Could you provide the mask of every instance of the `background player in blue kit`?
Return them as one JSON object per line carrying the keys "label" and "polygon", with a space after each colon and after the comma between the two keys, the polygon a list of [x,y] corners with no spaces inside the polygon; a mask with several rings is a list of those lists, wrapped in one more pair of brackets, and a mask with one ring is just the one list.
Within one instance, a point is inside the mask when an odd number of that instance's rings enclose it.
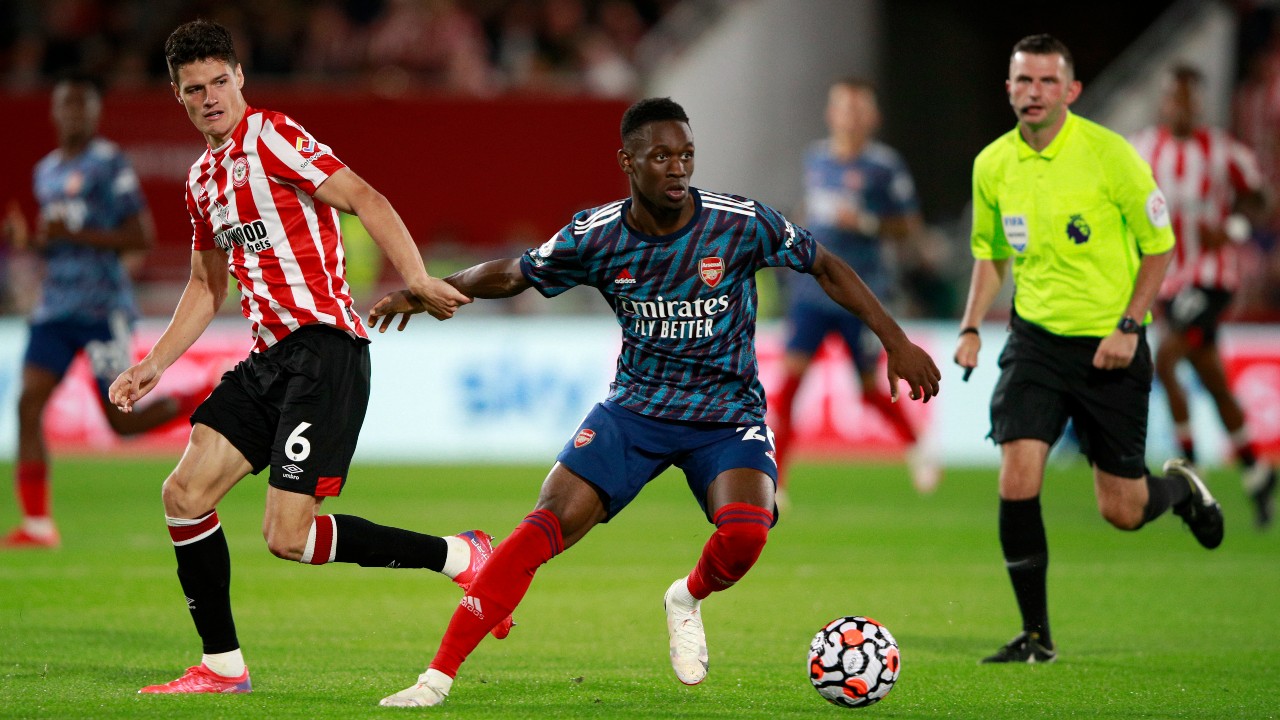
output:
{"label": "background player in blue kit", "polygon": [[[878,298],[887,301],[896,284],[883,245],[885,239],[901,243],[919,234],[922,227],[914,181],[899,153],[873,137],[881,124],[874,88],[865,81],[848,77],[830,85],[825,116],[830,136],[813,144],[805,155],[805,223],[817,240],[853,268]],[[862,401],[882,415],[907,446],[914,487],[923,492],[932,491],[939,482],[939,467],[918,446],[918,436],[903,410],[879,387],[876,369],[881,347],[860,318],[852,315],[826,293],[814,277],[803,274],[789,277],[788,329],[783,377],[773,404],[779,467],[779,493],[785,488],[786,469],[793,432],[792,412],[795,396],[817,350],[829,334],[838,334],[846,346],[859,377]]]}
{"label": "background player in blue kit", "polygon": [[[886,346],[890,387],[906,379],[913,399],[927,400],[938,392],[939,371],[927,353],[912,344],[850,267],[773,209],[746,198],[700,190],[689,185],[694,166],[693,136],[684,110],[668,98],[651,98],[636,103],[623,115],[618,163],[630,180],[631,197],[580,213],[548,242],[518,258],[486,262],[446,278],[466,295],[483,298],[509,297],[532,287],[550,298],[578,284],[596,287],[613,309],[623,333],[622,349],[608,399],[594,407],[559,455],[543,485],[536,507],[499,547],[457,608],[436,656],[416,684],[381,701],[384,706],[426,706],[444,703],[459,667],[487,632],[522,600],[538,567],[622,510],[650,480],[672,465],[681,468],[693,493],[716,528],[691,574],[672,583],[665,596],[672,665],[681,683],[697,684],[706,677],[708,656],[700,611],[700,600],[737,582],[755,564],[775,519],[776,462],[754,350],[756,310],[755,272],[766,266],[785,266],[814,275],[827,293],[866,322]],[[379,301],[368,318],[385,332],[395,314],[404,313],[399,328],[423,308],[402,290]]]}
{"label": "background player in blue kit", "polygon": [[41,210],[32,246],[42,257],[45,271],[40,299],[31,318],[29,343],[25,353],[19,407],[19,434],[15,486],[23,516],[22,524],[4,538],[3,547],[57,547],[60,538],[50,513],[50,483],[42,420],[48,402],[78,352],[86,352],[97,382],[101,405],[112,430],[121,435],[141,434],[195,408],[190,398],[162,398],[131,414],[122,413],[106,399],[107,387],[131,361],[131,333],[137,315],[128,268],[154,243],[154,228],[136,175],[118,146],[96,135],[101,109],[100,90],[90,77],[70,74],[53,88],[51,113],[60,145],[35,166],[33,188]]}

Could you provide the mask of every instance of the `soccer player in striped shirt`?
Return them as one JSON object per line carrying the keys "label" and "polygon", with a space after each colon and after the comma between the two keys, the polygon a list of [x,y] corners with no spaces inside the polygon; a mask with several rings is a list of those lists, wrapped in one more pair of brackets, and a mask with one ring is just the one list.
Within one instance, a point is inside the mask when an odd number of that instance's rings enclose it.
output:
{"label": "soccer player in striped shirt", "polygon": [[1135,135],[1131,142],[1152,168],[1157,183],[1165,195],[1177,241],[1172,263],[1158,296],[1163,333],[1156,359],[1156,371],[1165,389],[1179,444],[1186,459],[1196,462],[1187,396],[1175,370],[1180,362],[1187,360],[1212,398],[1244,472],[1243,485],[1255,508],[1255,524],[1261,528],[1269,525],[1274,514],[1275,470],[1265,458],[1260,457],[1246,427],[1244,414],[1228,384],[1217,342],[1220,324],[1240,283],[1240,250],[1250,236],[1248,216],[1260,217],[1265,204],[1262,175],[1255,154],[1225,131],[1203,125],[1200,118],[1203,76],[1190,65],[1172,68],[1161,104],[1161,123]]}
{"label": "soccer player in striped shirt", "polygon": [[123,414],[108,401],[107,387],[131,361],[133,325],[138,317],[129,272],[154,242],[154,226],[136,175],[120,147],[96,134],[102,108],[101,91],[91,77],[71,74],[54,85],[50,110],[58,134],[58,146],[36,165],[33,178],[34,192],[40,206],[40,220],[33,244],[44,265],[40,299],[31,317],[29,340],[24,358],[18,413],[18,452],[14,483],[23,517],[21,525],[3,538],[0,548],[53,548],[61,543],[51,512],[48,454],[43,433],[43,418],[50,399],[78,353],[87,357],[108,426],[123,437],[144,432],[190,413],[203,394],[194,393],[158,398],[134,414]]}
{"label": "soccer player in striped shirt", "polygon": [[[689,487],[715,529],[691,573],[673,582],[665,596],[671,662],[678,680],[691,685],[704,681],[709,659],[700,611],[701,600],[738,582],[755,563],[776,520],[775,489],[777,467],[754,350],[756,311],[755,272],[767,266],[784,266],[814,275],[827,293],[877,334],[888,352],[888,380],[896,399],[898,380],[907,380],[912,398],[926,401],[938,392],[939,371],[928,355],[912,343],[854,271],[775,210],[750,199],[690,187],[695,158],[692,132],[684,110],[668,98],[653,98],[637,102],[623,115],[618,163],[630,181],[631,197],[580,213],[550,240],[519,258],[485,262],[447,278],[466,295],[483,298],[509,297],[532,287],[549,298],[580,284],[597,288],[614,311],[622,333],[622,348],[609,398],[594,407],[562,450],[543,485],[536,507],[499,547],[457,608],[434,659],[415,685],[382,700],[388,706],[429,706],[444,703],[460,666],[488,631],[519,604],[539,567],[622,510],[654,478],[673,464],[684,471]],[[410,314],[426,308],[403,290],[377,302],[369,318],[384,331],[400,312],[402,330]]]}
{"label": "soccer player in striped shirt", "polygon": [[[427,311],[444,320],[470,299],[427,272],[411,236],[388,201],[292,119],[278,112],[248,107],[241,92],[244,79],[228,30],[217,24],[199,20],[176,28],[164,46],[174,93],[209,146],[192,168],[187,181],[187,204],[194,230],[191,276],[170,323],[147,357],[120,375],[110,388],[111,400],[126,412],[154,387],[163,372],[201,336],[226,296],[228,270],[240,287],[242,313],[252,324],[253,346],[248,358],[232,369],[193,414],[191,436],[183,457],[164,483],[162,498],[183,592],[204,649],[201,661],[172,682],[144,687],[142,693],[240,693],[252,689],[236,632],[229,597],[230,557],[215,507],[243,477],[270,467],[263,532],[270,551],[281,558],[309,564],[344,562],[368,567],[425,568],[441,572],[466,588],[491,551],[491,539],[479,530],[443,538],[376,524],[356,516],[319,514],[324,498],[338,495],[344,484],[368,402],[370,371],[367,334],[353,306],[346,280],[338,211],[356,214]],[[494,634],[505,637],[510,619],[495,619]]]}

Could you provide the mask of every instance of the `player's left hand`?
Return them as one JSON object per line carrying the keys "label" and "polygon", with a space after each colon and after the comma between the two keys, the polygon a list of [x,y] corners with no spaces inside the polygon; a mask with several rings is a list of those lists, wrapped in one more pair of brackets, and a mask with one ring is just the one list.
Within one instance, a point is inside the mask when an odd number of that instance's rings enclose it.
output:
{"label": "player's left hand", "polygon": [[900,347],[890,349],[886,348],[887,358],[887,371],[892,401],[896,402],[898,398],[898,380],[906,380],[911,390],[910,395],[911,400],[921,400],[927,403],[929,399],[939,393],[940,371],[928,353],[914,344],[908,342]]}
{"label": "player's left hand", "polygon": [[1094,357],[1092,363],[1095,368],[1107,370],[1122,369],[1129,366],[1135,354],[1138,343],[1138,334],[1126,334],[1116,329],[1100,341]]}

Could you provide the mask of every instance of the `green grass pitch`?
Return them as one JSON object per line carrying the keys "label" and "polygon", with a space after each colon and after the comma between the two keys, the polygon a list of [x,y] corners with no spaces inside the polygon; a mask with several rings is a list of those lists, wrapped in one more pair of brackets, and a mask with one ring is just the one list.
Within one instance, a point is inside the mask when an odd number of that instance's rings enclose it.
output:
{"label": "green grass pitch", "polygon": [[[654,482],[625,513],[543,568],[516,616],[518,625],[506,641],[486,640],[468,662],[443,709],[379,709],[378,699],[411,683],[433,653],[460,594],[455,586],[432,572],[289,564],[269,556],[260,535],[265,480],[249,477],[218,508],[233,553],[233,593],[240,636],[256,687],[252,696],[137,696],[138,686],[171,679],[198,659],[199,645],[179,588],[159,501],[159,485],[173,461],[56,460],[54,506],[65,544],[60,551],[0,553],[0,718],[347,718],[425,715],[453,718],[831,718],[847,713],[884,718],[1200,718],[1211,720],[1280,717],[1280,529],[1255,533],[1235,474],[1218,472],[1211,482],[1227,513],[1227,538],[1219,551],[1204,551],[1172,515],[1135,534],[1113,530],[1097,515],[1088,470],[1080,465],[1052,468],[1043,500],[1050,541],[1050,601],[1060,661],[1050,666],[984,667],[976,662],[1020,629],[997,540],[994,471],[951,469],[935,496],[915,496],[901,466],[803,464],[793,472],[792,502],[755,569],[737,587],[704,603],[712,665],[707,682],[691,689],[678,684],[669,667],[661,598],[670,581],[689,571],[710,531],[678,474]],[[324,509],[443,535],[481,526],[502,537],[531,508],[546,467],[360,467],[355,468],[345,494]],[[809,686],[805,664],[808,641],[826,621],[844,614],[866,614],[888,625],[902,646],[903,674],[886,700],[871,708],[849,711],[828,705]],[[17,520],[12,501],[0,502],[0,528]],[[0,465],[6,485],[12,466]]]}

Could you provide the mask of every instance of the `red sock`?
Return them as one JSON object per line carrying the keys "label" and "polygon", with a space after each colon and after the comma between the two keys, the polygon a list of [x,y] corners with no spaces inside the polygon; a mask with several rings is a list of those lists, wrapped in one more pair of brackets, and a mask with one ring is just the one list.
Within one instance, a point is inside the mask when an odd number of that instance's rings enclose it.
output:
{"label": "red sock", "polygon": [[726,589],[739,581],[756,562],[764,547],[773,519],[772,513],[760,507],[746,503],[728,503],[713,516],[717,528],[704,547],[702,554],[687,581],[689,592],[695,599],[703,599],[713,592]]}
{"label": "red sock", "polygon": [[525,595],[538,568],[563,550],[563,539],[558,518],[548,510],[537,510],[526,517],[507,538],[500,542],[455,611],[436,655],[428,666],[454,678],[460,666],[486,635],[513,611]]}
{"label": "red sock", "polygon": [[903,409],[899,404],[893,402],[890,396],[876,392],[863,395],[864,402],[877,410],[891,425],[897,432],[902,440],[909,445],[917,443],[917,435],[907,418]]}
{"label": "red sock", "polygon": [[48,476],[47,464],[42,461],[19,461],[16,466],[15,479],[15,489],[24,518],[46,518],[50,516],[50,486]]}
{"label": "red sock", "polygon": [[783,382],[775,400],[774,411],[775,423],[770,427],[774,432],[774,443],[776,460],[779,467],[779,486],[784,485],[783,474],[783,469],[789,457],[788,453],[793,435],[792,426],[794,400],[803,377],[789,374],[784,376]]}

